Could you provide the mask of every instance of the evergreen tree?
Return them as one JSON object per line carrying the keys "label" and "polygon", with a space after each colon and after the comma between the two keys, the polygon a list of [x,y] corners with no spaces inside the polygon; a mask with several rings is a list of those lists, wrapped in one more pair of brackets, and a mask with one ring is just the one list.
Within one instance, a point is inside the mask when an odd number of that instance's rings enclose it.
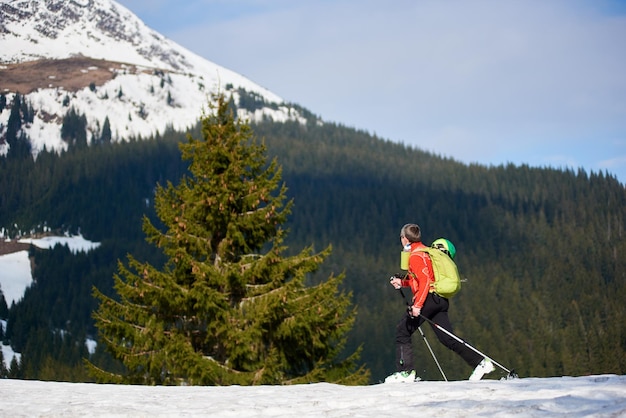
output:
{"label": "evergreen tree", "polygon": [[22,377],[21,365],[18,360],[16,356],[14,356],[11,361],[10,364],[8,372],[8,378],[13,379],[18,379]]}
{"label": "evergreen tree", "polygon": [[3,379],[7,378],[8,376],[8,370],[5,364],[5,362],[2,350],[0,350],[0,378]]}
{"label": "evergreen tree", "polygon": [[[8,306],[1,287],[0,288],[0,318],[5,320],[8,316]],[[0,332],[1,330],[2,326],[1,328],[0,326]]]}
{"label": "evergreen tree", "polygon": [[101,143],[110,143],[112,138],[112,133],[110,123],[108,116],[106,116],[103,124],[102,133],[100,139]]}
{"label": "evergreen tree", "polygon": [[7,124],[7,132],[6,136],[7,142],[11,145],[13,145],[17,138],[18,133],[22,126],[22,117],[20,113],[21,103],[21,96],[18,92],[14,96],[11,107],[9,118]]}
{"label": "evergreen tree", "polygon": [[18,160],[22,160],[31,156],[31,147],[30,142],[22,130],[24,123],[33,123],[34,112],[25,99],[18,92],[14,96],[7,124],[6,141],[10,145],[8,156]]}
{"label": "evergreen tree", "polygon": [[61,138],[72,146],[83,147],[87,146],[87,120],[85,114],[79,114],[72,106],[63,118],[61,130]]}
{"label": "evergreen tree", "polygon": [[369,371],[356,365],[360,349],[345,357],[343,352],[348,332],[354,323],[355,310],[351,305],[351,294],[339,291],[343,274],[309,287],[304,284],[308,274],[316,270],[331,251],[330,247],[316,254],[311,245],[295,256],[284,256],[286,231],[281,228],[290,212],[292,201],[286,202],[286,187],[281,182],[282,170],[275,159],[267,163],[265,146],[256,141],[249,126],[236,121],[222,94],[215,97],[215,113],[202,119],[202,141],[188,135],[188,142],[180,145],[183,159],[190,160],[190,177],[184,176],[178,186],[158,187],[155,200],[157,215],[167,230],[163,232],[146,217],[143,226],[148,241],[162,250],[168,260],[161,269],[128,255],[127,265],[119,263],[114,288],[120,298],[114,299],[94,288],[94,293],[101,303],[94,315],[101,337],[114,357],[122,361],[128,371],[123,375],[109,373],[88,362],[92,375],[100,381],[148,384],[191,384],[214,385],[286,384],[323,381],[359,384],[368,382]]}
{"label": "evergreen tree", "polygon": [[26,99],[21,100],[20,110],[23,121],[26,123],[33,123],[34,119],[34,113],[35,113],[33,108],[32,105],[30,105]]}

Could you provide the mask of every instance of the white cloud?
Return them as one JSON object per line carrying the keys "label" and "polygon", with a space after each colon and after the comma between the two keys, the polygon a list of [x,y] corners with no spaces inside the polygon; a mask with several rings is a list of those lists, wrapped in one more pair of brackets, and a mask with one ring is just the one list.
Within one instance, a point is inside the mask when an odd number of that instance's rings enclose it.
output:
{"label": "white cloud", "polygon": [[604,169],[611,171],[616,167],[620,167],[621,166],[626,165],[626,151],[624,154],[615,157],[600,161],[599,164],[599,168]]}

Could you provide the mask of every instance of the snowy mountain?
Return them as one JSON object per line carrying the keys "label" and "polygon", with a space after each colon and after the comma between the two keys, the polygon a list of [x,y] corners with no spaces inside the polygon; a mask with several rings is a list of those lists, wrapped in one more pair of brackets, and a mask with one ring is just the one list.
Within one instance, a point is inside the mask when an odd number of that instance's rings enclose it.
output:
{"label": "snowy mountain", "polygon": [[209,96],[219,89],[232,95],[237,102],[241,88],[252,95],[262,104],[251,111],[240,109],[240,116],[253,120],[264,118],[280,121],[300,118],[297,112],[275,94],[232,71],[211,62],[189,51],[146,26],[137,16],[113,0],[0,0],[0,94],[5,94],[7,107],[0,108],[0,153],[7,151],[7,143],[3,144],[10,113],[9,107],[16,92],[20,93],[34,109],[34,119],[21,127],[30,138],[34,154],[45,148],[59,150],[67,147],[60,134],[63,117],[71,110],[87,118],[87,141],[99,138],[107,117],[110,125],[112,141],[117,141],[131,137],[146,137],[166,129],[184,130],[193,125],[206,109]]}

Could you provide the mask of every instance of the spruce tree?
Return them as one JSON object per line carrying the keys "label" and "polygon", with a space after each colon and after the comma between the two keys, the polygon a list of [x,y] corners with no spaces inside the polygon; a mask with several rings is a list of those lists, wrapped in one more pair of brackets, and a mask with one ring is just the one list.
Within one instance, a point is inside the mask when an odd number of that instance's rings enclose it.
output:
{"label": "spruce tree", "polygon": [[163,226],[157,226],[145,216],[143,226],[147,241],[162,250],[167,260],[161,268],[141,261],[129,255],[126,263],[120,262],[114,280],[115,298],[93,289],[100,304],[94,315],[100,337],[114,357],[124,364],[126,371],[122,375],[108,372],[88,363],[92,375],[99,381],[136,384],[248,385],[259,384],[287,384],[324,381],[348,384],[367,384],[370,371],[357,364],[360,351],[343,353],[347,335],[354,322],[356,310],[351,303],[352,294],[339,290],[345,275],[333,275],[315,286],[307,286],[305,282],[331,252],[331,246],[316,253],[311,245],[294,256],[286,256],[284,224],[294,201],[286,201],[286,186],[281,182],[282,169],[275,159],[267,161],[265,145],[255,139],[249,125],[235,119],[223,94],[217,94],[211,111],[202,118],[202,139],[187,138],[180,146],[183,160],[190,160],[189,173],[176,185],[158,186],[155,199],[156,212]]}
{"label": "spruce tree", "polygon": [[112,138],[112,133],[110,123],[108,116],[106,116],[103,125],[102,132],[100,138],[100,142],[108,144],[111,142]]}

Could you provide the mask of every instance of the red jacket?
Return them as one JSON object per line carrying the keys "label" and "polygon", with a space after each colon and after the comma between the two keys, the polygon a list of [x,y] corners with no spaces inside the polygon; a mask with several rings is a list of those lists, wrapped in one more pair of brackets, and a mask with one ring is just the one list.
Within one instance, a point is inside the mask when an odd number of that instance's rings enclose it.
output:
{"label": "red jacket", "polygon": [[413,295],[413,306],[422,308],[426,298],[431,289],[431,286],[434,281],[434,275],[431,260],[427,253],[422,251],[417,251],[417,249],[427,247],[419,241],[418,243],[411,243],[411,254],[409,257],[409,263],[408,272],[406,279],[402,280],[402,286],[411,288]]}

